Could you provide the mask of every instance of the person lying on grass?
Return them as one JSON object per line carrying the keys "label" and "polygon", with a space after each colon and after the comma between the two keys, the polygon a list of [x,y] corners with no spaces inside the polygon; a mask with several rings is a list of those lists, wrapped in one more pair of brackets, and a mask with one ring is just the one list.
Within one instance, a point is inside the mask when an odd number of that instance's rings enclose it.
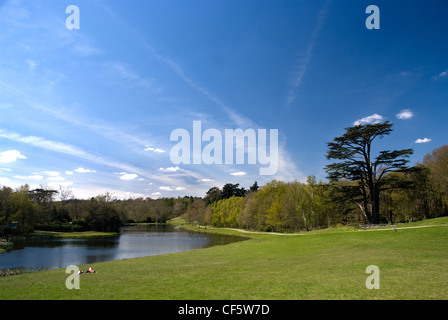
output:
{"label": "person lying on grass", "polygon": [[96,271],[91,269],[91,267],[88,268],[90,269],[85,271],[81,271],[77,272],[80,274],[87,273],[96,273]]}

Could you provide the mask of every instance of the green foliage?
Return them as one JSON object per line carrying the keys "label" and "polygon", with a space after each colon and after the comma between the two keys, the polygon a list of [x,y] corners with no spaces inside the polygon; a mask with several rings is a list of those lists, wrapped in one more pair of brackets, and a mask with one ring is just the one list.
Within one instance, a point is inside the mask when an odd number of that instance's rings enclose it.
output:
{"label": "green foliage", "polygon": [[246,197],[232,197],[227,199],[223,199],[211,205],[212,211],[212,225],[218,227],[242,227],[248,229],[262,231],[297,231],[317,229],[328,226],[329,217],[333,207],[329,201],[325,201],[328,192],[324,184],[306,184],[295,181],[290,183],[274,180],[261,187],[258,191],[249,193]]}
{"label": "green foliage", "polygon": [[373,143],[376,138],[380,138],[391,133],[393,124],[387,121],[383,123],[360,125],[356,125],[352,127],[346,128],[346,132],[342,136],[334,138],[333,142],[328,143],[327,159],[332,159],[337,161],[326,166],[326,170],[330,181],[338,181],[344,179],[357,182],[342,189],[355,203],[359,203],[359,206],[370,223],[377,224],[380,222],[380,195],[383,190],[388,187],[392,180],[384,178],[391,172],[403,172],[408,170],[407,164],[409,155],[413,153],[412,149],[397,150],[391,151],[380,151],[376,157],[372,156]]}
{"label": "green foliage", "polygon": [[232,197],[225,199],[220,200],[212,204],[212,216],[211,225],[218,227],[233,227],[237,228],[241,226],[238,219],[242,209],[244,198],[240,197],[232,196]]}
{"label": "green foliage", "polygon": [[239,184],[234,184],[228,183],[223,186],[222,190],[217,187],[213,187],[207,191],[204,201],[208,204],[212,204],[220,200],[227,199],[233,197],[242,197],[246,196],[250,192],[254,192],[258,190],[258,185],[256,181],[250,188],[248,192],[244,187],[239,187]]}
{"label": "green foliage", "polygon": [[[116,231],[123,223],[132,222],[163,223],[170,219],[183,215],[189,224],[212,225],[218,227],[242,228],[259,231],[293,232],[308,231],[340,225],[367,223],[371,222],[366,210],[371,204],[367,201],[370,195],[360,175],[358,180],[340,178],[328,183],[316,181],[315,176],[309,176],[306,183],[296,181],[288,182],[273,180],[260,187],[256,181],[248,190],[236,184],[226,183],[222,190],[217,187],[211,188],[203,198],[194,197],[164,198],[160,199],[142,198],[117,200],[109,192],[87,200],[69,198],[70,190],[60,189],[59,201],[53,199],[59,192],[43,187],[30,191],[28,184],[14,190],[8,187],[0,188],[0,238],[6,238],[17,235],[25,235],[36,229],[47,231],[66,231],[71,232],[92,230],[101,231]],[[424,157],[423,162],[410,169],[398,168],[390,163],[405,165],[405,160],[399,158],[405,156],[408,152],[380,152],[377,159],[384,169],[376,172],[377,178],[381,178],[379,186],[378,201],[380,210],[378,220],[384,223],[399,223],[439,217],[448,214],[448,146],[442,146]],[[333,157],[343,157],[347,154],[354,155],[356,150],[349,153],[348,149],[342,149],[338,156],[336,150],[330,151]],[[347,130],[354,137],[359,128]],[[369,137],[373,137],[373,131],[369,131]],[[356,176],[345,176],[350,179]],[[391,132],[386,128],[384,132]]]}

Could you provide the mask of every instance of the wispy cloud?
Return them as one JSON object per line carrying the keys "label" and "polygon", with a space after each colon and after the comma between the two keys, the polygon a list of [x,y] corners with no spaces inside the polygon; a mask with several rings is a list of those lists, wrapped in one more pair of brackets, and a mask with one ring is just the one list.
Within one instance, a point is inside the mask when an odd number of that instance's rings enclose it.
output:
{"label": "wispy cloud", "polygon": [[[55,141],[52,141],[41,137],[31,136],[22,136],[16,133],[6,131],[0,129],[0,138],[5,138],[14,141],[34,146],[35,147],[47,150],[65,154],[86,160],[104,166],[114,167],[119,169],[138,173],[140,170],[130,165],[123,163],[121,163],[92,154],[77,147],[67,144]],[[93,170],[80,167],[73,171],[80,173],[96,172]],[[145,175],[144,170],[141,175]]]}
{"label": "wispy cloud", "polygon": [[64,178],[60,176],[54,176],[52,177],[48,177],[47,180],[50,181],[55,181],[55,182],[57,181],[62,182],[60,181],[65,181],[65,178]]}
{"label": "wispy cloud", "polygon": [[369,116],[368,116],[355,121],[353,124],[356,126],[356,125],[373,124],[378,123],[384,120],[384,117],[378,114],[374,114]]}
{"label": "wispy cloud", "polygon": [[315,26],[311,34],[310,40],[307,48],[304,54],[297,59],[296,64],[292,67],[291,78],[289,84],[289,88],[288,93],[286,99],[286,106],[289,107],[295,100],[297,96],[299,87],[301,86],[303,78],[307,70],[309,64],[312,58],[314,48],[318,35],[320,31],[323,27],[325,18],[327,15],[328,10],[331,0],[327,0],[324,6],[318,13]]}
{"label": "wispy cloud", "polygon": [[44,174],[51,176],[59,176],[60,174],[59,172],[55,171],[44,171]]}
{"label": "wispy cloud", "polygon": [[175,187],[177,186],[161,186],[160,188],[159,186],[159,190],[164,191],[181,191],[187,189],[184,187],[179,187],[181,186]]}
{"label": "wispy cloud", "polygon": [[92,156],[80,149],[70,145],[58,142],[48,140],[44,138],[35,136],[22,136],[19,134],[12,132],[10,132],[0,129],[0,137],[19,142],[31,145],[45,149],[67,154],[83,158],[92,158]]}
{"label": "wispy cloud", "polygon": [[[119,162],[95,155],[89,153],[77,147],[59,142],[46,139],[41,137],[29,136],[23,136],[16,133],[4,131],[0,129],[0,138],[4,138],[18,142],[27,144],[42,149],[61,153],[89,161],[102,167],[110,167],[119,169],[124,180],[132,180],[138,177],[143,177],[152,181],[157,181],[162,184],[177,187],[171,187],[175,191],[185,190],[187,189],[193,193],[198,193],[203,191],[199,188],[189,185],[184,179],[192,179],[196,180],[204,178],[194,172],[182,169],[177,166],[175,167],[159,168],[160,174],[154,174],[150,173],[146,170],[124,163]],[[70,172],[83,173],[91,173],[96,171],[80,167],[74,170],[66,172],[70,176]],[[174,177],[165,173],[175,173],[181,177]],[[39,175],[35,175],[33,180],[44,176]],[[22,177],[25,181],[28,177],[20,176],[16,178]],[[133,173],[128,175],[128,171]]]}
{"label": "wispy cloud", "polygon": [[40,175],[35,175],[25,176],[19,175],[15,175],[14,178],[22,180],[40,180],[44,179],[44,176]]}
{"label": "wispy cloud", "polygon": [[[261,128],[255,123],[251,119],[236,111],[224,101],[205,86],[196,81],[193,76],[187,73],[181,64],[171,58],[166,54],[161,54],[157,49],[153,41],[149,41],[143,33],[139,31],[136,27],[129,24],[121,18],[119,14],[107,6],[101,5],[102,9],[117,23],[127,30],[128,34],[136,38],[139,44],[143,46],[148,54],[155,58],[181,80],[197,92],[206,98],[214,105],[220,108],[237,127],[242,128]],[[184,186],[188,186],[188,190],[191,191],[196,187],[187,183],[193,178],[197,181],[203,179],[199,173],[190,171],[176,167],[171,167],[167,168],[160,168],[158,172],[167,173],[176,173],[176,178],[171,175],[155,175],[157,180],[166,182],[171,181],[169,185],[176,185],[176,180]],[[331,0],[327,0],[322,10],[318,13],[316,25],[311,36],[309,46],[306,52],[305,59],[302,64],[307,66],[311,59],[313,49],[319,33],[324,24],[324,22]],[[297,177],[301,176],[294,164],[288,164],[287,162],[292,159],[287,150],[284,144],[279,151],[288,161],[281,159],[278,161],[283,165],[278,169],[283,173],[289,177],[293,176]],[[303,76],[302,72],[295,73],[295,80],[290,90],[291,94],[295,94]],[[123,75],[132,79],[136,77],[135,72],[126,72],[130,70],[125,69]],[[157,147],[150,145],[146,145],[145,151],[150,151],[157,153]],[[194,168],[207,171],[208,169],[202,166]],[[281,170],[286,168],[290,171]]]}
{"label": "wispy cloud", "polygon": [[[125,84],[131,88],[136,88],[144,90],[147,93],[158,93],[163,89],[159,86],[154,79],[146,77],[142,77],[123,63],[119,62],[114,62],[116,63],[109,64],[108,63],[106,67],[111,69],[120,79],[124,80]],[[120,84],[122,87],[123,85],[121,82]]]}
{"label": "wispy cloud", "polygon": [[435,76],[432,77],[434,78],[432,79],[437,80],[441,78],[444,78],[448,76],[448,69],[444,71]]}
{"label": "wispy cloud", "polygon": [[120,143],[125,146],[135,145],[135,151],[141,150],[141,146],[147,146],[148,141],[143,139],[138,136],[130,134],[118,127],[98,120],[92,121],[92,119],[88,119],[76,114],[71,110],[62,106],[54,107],[50,107],[31,102],[28,104],[33,108],[45,112],[45,113],[58,119],[66,121],[81,128],[85,128],[109,140]]}
{"label": "wispy cloud", "polygon": [[238,172],[229,173],[231,174],[229,175],[236,176],[242,176],[247,174],[246,172],[240,171]]}
{"label": "wispy cloud", "polygon": [[239,127],[248,127],[253,126],[251,120],[244,116],[236,112],[203,86],[199,84],[186,74],[180,65],[168,57],[159,53],[138,30],[131,26],[122,19],[113,10],[106,6],[102,7],[116,22],[120,24],[129,31],[129,33],[135,36],[151,55],[160,61],[170,69],[181,79],[187,84],[207,98],[226,112],[230,119],[234,121]]}
{"label": "wispy cloud", "polygon": [[34,69],[37,65],[37,64],[34,60],[30,59],[26,59],[25,61],[27,64],[30,70],[34,70]]}

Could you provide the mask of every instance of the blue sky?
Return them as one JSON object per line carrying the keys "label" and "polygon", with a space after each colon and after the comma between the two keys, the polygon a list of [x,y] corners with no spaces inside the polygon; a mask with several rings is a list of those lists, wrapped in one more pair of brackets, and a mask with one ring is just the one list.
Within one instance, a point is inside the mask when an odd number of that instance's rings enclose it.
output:
{"label": "blue sky", "polygon": [[[448,3],[444,0],[419,1],[375,0],[320,1],[252,0],[88,0],[32,0],[0,0],[0,185],[15,187],[27,183],[31,186],[70,187],[77,198],[85,198],[108,192],[119,198],[150,197],[204,196],[209,188],[235,182],[247,188],[255,181],[262,185],[273,179],[305,181],[309,174],[325,181],[326,144],[353,124],[388,120],[394,123],[394,133],[378,142],[381,149],[413,148],[412,164],[421,161],[424,155],[447,143],[448,71]],[[224,135],[225,129],[278,129],[278,169],[275,175],[260,175],[260,164],[174,164],[169,153],[177,142],[169,139],[175,129],[184,129],[193,135],[193,121],[201,121],[202,131],[213,128]],[[367,6],[374,4],[380,9],[380,29],[367,30],[365,23]],[[80,11],[80,28],[69,30],[66,25],[68,5],[76,5]]]}

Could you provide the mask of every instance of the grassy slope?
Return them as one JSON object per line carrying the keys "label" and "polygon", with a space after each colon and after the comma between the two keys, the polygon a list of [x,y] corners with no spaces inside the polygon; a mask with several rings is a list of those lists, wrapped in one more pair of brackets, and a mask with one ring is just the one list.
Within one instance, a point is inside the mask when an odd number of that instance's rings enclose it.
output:
{"label": "grassy slope", "polygon": [[[419,223],[415,225],[438,225],[433,227],[379,231],[356,231],[352,229],[334,229],[300,235],[276,235],[252,234],[253,239],[222,246],[179,253],[100,263],[90,265],[98,273],[80,275],[80,290],[69,290],[64,286],[67,275],[63,269],[0,278],[0,299],[227,299],[427,299],[448,299],[448,217]],[[367,265],[377,265],[380,270],[380,290],[366,290],[365,281],[368,276],[365,272]],[[89,267],[80,265],[81,271]]]}

